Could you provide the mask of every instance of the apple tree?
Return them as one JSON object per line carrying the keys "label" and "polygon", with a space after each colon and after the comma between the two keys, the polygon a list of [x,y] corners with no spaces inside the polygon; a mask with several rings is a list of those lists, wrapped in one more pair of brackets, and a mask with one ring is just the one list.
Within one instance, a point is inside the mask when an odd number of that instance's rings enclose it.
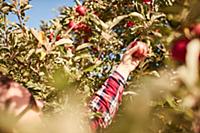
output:
{"label": "apple tree", "polygon": [[[85,0],[82,2],[76,0],[76,6],[70,7],[64,4],[60,9],[59,16],[47,22],[42,21],[40,29],[27,28],[26,23],[27,19],[26,12],[31,6],[28,0],[12,0],[8,2],[0,0],[0,72],[12,78],[26,87],[33,93],[36,98],[44,100],[46,104],[45,105],[44,111],[53,114],[62,112],[64,103],[69,102],[65,99],[74,100],[84,106],[97,89],[98,90],[106,79],[112,72],[118,64],[127,46],[131,43],[142,41],[149,49],[147,57],[129,77],[127,83],[127,87],[124,93],[124,100],[118,114],[109,128],[101,132],[157,132],[161,133],[174,132],[186,133],[193,132],[200,133],[199,123],[200,119],[199,110],[199,70],[198,66],[199,56],[199,23],[200,21],[198,9],[200,3],[196,0],[108,0]],[[7,19],[9,14],[13,14],[17,16],[18,22],[11,22]]]}

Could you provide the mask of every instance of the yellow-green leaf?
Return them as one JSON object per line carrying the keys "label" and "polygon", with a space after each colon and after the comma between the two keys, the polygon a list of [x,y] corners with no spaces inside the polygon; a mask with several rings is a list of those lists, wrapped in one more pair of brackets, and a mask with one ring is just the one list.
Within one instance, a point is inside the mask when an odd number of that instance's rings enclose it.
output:
{"label": "yellow-green leaf", "polygon": [[137,12],[133,12],[129,14],[129,17],[136,17],[140,19],[145,20],[145,17],[141,14]]}
{"label": "yellow-green leaf", "polygon": [[85,72],[89,72],[93,70],[97,67],[102,64],[102,61],[98,61],[93,65],[88,67],[83,70]]}
{"label": "yellow-green leaf", "polygon": [[94,44],[88,43],[84,43],[80,45],[76,48],[76,51],[78,51],[93,45]]}
{"label": "yellow-green leaf", "polygon": [[106,26],[107,24],[110,30],[111,29],[119,23],[119,22],[128,17],[128,15],[121,15],[123,16],[119,16],[115,18],[111,21],[106,22]]}
{"label": "yellow-green leaf", "polygon": [[1,64],[0,65],[0,72],[5,73],[3,74],[7,74],[9,71],[7,67],[5,65]]}
{"label": "yellow-green leaf", "polygon": [[67,39],[63,38],[64,39],[61,39],[55,42],[56,47],[57,46],[67,44],[74,46],[72,45],[73,41],[71,39]]}

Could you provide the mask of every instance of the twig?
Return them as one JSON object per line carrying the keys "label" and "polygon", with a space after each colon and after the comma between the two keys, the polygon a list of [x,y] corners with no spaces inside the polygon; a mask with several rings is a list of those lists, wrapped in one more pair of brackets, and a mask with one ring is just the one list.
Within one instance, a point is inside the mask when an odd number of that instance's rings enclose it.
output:
{"label": "twig", "polygon": [[21,29],[25,32],[26,32],[24,25],[21,18],[21,14],[19,10],[17,12],[17,17],[19,21]]}
{"label": "twig", "polygon": [[5,46],[8,46],[7,31],[7,18],[5,13],[4,15],[4,26],[5,40]]}

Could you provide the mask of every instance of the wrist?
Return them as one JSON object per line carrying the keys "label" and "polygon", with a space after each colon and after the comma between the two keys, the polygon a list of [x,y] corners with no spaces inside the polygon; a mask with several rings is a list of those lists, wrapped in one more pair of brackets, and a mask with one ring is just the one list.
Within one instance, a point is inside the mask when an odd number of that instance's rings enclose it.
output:
{"label": "wrist", "polygon": [[116,69],[117,72],[121,74],[124,78],[126,81],[131,71],[128,69],[126,68],[128,67],[122,64],[119,64],[117,68]]}

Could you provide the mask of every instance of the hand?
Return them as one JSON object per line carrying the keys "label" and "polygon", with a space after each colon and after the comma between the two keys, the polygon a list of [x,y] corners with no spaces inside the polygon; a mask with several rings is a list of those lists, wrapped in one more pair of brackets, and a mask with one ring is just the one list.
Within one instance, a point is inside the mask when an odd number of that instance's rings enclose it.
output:
{"label": "hand", "polygon": [[127,46],[127,50],[124,54],[122,58],[122,60],[118,67],[116,71],[117,71],[126,79],[131,71],[133,71],[139,64],[139,63],[145,59],[147,55],[148,49],[147,45],[143,42],[137,41],[138,42],[134,42],[130,43],[128,47]]}

